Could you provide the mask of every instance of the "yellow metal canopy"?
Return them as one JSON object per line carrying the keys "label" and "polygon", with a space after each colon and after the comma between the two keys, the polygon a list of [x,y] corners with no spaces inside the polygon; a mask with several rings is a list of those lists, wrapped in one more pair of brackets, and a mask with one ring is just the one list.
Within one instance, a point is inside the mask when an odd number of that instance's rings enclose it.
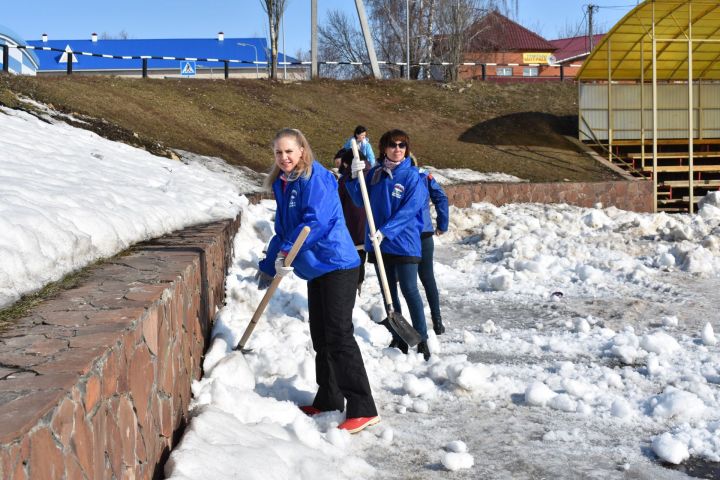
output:
{"label": "yellow metal canopy", "polygon": [[576,77],[579,81],[612,80],[652,80],[653,68],[652,42],[653,22],[656,39],[656,69],[658,81],[688,81],[688,41],[692,52],[692,76],[694,80],[720,80],[720,0],[645,0],[619,21],[593,50]]}

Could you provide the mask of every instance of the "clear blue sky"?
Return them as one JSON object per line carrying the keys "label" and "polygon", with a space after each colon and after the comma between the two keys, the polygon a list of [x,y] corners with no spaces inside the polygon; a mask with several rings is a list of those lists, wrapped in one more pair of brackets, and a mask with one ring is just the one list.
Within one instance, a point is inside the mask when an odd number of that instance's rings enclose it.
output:
{"label": "clear blue sky", "polygon": [[[128,0],[109,2],[93,0],[36,0],[31,2],[5,1],[1,11],[0,23],[14,31],[26,40],[38,40],[43,32],[55,39],[86,39],[92,32],[116,35],[121,31],[127,32],[131,38],[210,38],[222,31],[229,37],[244,37],[265,36],[267,31],[265,14],[258,0]],[[636,5],[637,0],[520,0],[520,23],[549,39],[554,38],[582,20],[584,15],[583,6],[590,3],[602,6],[596,15],[597,24],[609,28]],[[310,0],[287,0],[288,4],[285,19],[285,38],[287,54],[292,55],[299,49],[310,50]],[[329,9],[341,9],[356,18],[354,0],[318,0],[319,20],[322,24]]]}

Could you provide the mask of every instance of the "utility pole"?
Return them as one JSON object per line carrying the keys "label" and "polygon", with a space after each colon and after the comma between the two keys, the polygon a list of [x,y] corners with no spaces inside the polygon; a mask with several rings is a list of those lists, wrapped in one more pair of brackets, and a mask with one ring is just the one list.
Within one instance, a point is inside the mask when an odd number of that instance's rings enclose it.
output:
{"label": "utility pole", "polygon": [[318,46],[317,23],[317,0],[311,0],[311,79],[315,79],[318,78]]}
{"label": "utility pole", "polygon": [[596,12],[599,8],[599,6],[592,4],[587,5],[588,28],[589,50],[591,52],[594,46],[593,19],[594,12]]}
{"label": "utility pole", "polygon": [[406,79],[410,81],[410,24],[409,19],[410,13],[409,8],[409,0],[406,0]]}
{"label": "utility pole", "polygon": [[381,76],[373,41],[364,7],[363,0],[355,0],[356,7],[365,41],[367,51],[370,62],[373,75],[375,79],[381,79]]}

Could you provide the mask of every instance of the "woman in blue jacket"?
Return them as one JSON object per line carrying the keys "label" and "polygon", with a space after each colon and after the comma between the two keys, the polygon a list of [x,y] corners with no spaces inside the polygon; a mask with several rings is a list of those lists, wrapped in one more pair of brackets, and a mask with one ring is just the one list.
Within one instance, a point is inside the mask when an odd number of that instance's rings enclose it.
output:
{"label": "woman in blue jacket", "polygon": [[[417,169],[413,165],[410,156],[409,136],[401,130],[391,130],[382,136],[379,143],[380,160],[366,175],[366,181],[370,203],[376,228],[376,236],[379,241],[389,285],[399,281],[401,290],[407,302],[413,326],[421,336],[421,341],[418,345],[418,352],[422,354],[427,361],[431,356],[427,345],[427,329],[422,300],[417,284],[418,266],[421,260],[421,234],[423,226],[423,208],[428,202],[428,192]],[[357,205],[362,205],[362,196],[358,180],[355,178],[345,184],[353,200]],[[400,348],[403,352],[407,352],[408,347],[399,337],[394,336],[391,346]],[[376,261],[369,235],[366,241],[366,249],[371,264]],[[363,162],[351,167],[354,177],[362,170]]]}
{"label": "woman in blue jacket", "polygon": [[[434,332],[439,336],[445,332],[440,309],[439,295],[434,274],[433,262],[434,252],[434,235],[439,236],[447,232],[449,224],[449,205],[447,196],[442,188],[427,169],[418,167],[423,183],[427,187],[430,199],[425,205],[423,211],[423,220],[424,224],[421,236],[421,244],[422,258],[419,268],[419,277],[425,291],[430,310]],[[397,288],[391,288],[391,293],[396,311],[400,311],[400,303],[397,294]],[[430,203],[435,206],[437,227],[434,227],[430,210]],[[418,164],[413,157],[414,165]]]}
{"label": "woman in blue jacket", "polygon": [[[353,137],[348,138],[342,149],[348,150],[351,149],[351,142],[353,138],[355,138],[360,152],[365,156],[370,165],[375,164],[376,160],[370,141],[367,135],[367,129],[362,125],[357,125],[354,131]],[[341,165],[337,164],[338,168]]]}
{"label": "woman in blue jacket", "polygon": [[[316,378],[319,388],[312,405],[300,407],[306,414],[311,415],[326,411],[347,409],[346,419],[338,428],[354,433],[379,422],[378,416],[360,351],[354,337],[352,318],[358,274],[359,258],[345,223],[337,192],[337,184],[333,174],[313,159],[313,153],[305,137],[298,129],[283,129],[277,133],[273,142],[275,164],[265,184],[271,187],[276,199],[275,234],[269,244],[266,257],[259,264],[259,287],[267,287],[275,274],[286,275],[292,270],[301,278],[308,281],[308,307],[311,338],[316,355]],[[283,267],[284,259],[304,226],[310,226],[310,233],[294,261],[292,267]]]}

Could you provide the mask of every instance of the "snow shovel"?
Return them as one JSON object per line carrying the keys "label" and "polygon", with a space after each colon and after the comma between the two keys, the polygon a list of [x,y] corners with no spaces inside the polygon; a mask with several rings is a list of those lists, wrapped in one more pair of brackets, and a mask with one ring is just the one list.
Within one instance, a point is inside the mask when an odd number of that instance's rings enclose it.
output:
{"label": "snow shovel", "polygon": [[[243,353],[247,353],[251,351],[244,348],[260,317],[263,313],[283,277],[276,273],[271,283],[257,308],[240,341],[234,350],[239,350]],[[297,254],[310,232],[310,227],[305,226],[300,232],[284,261],[284,266],[290,267]]]}
{"label": "snow shovel", "polygon": [[[387,326],[395,333],[410,347],[416,346],[421,340],[420,335],[404,317],[399,312],[395,312],[393,308],[381,251],[379,243],[375,237],[376,230],[373,217],[364,176],[364,172],[358,172],[358,177],[372,242],[383,292],[383,296],[388,317],[381,324]],[[359,154],[356,140],[353,138],[351,142],[354,158],[359,160]]]}

